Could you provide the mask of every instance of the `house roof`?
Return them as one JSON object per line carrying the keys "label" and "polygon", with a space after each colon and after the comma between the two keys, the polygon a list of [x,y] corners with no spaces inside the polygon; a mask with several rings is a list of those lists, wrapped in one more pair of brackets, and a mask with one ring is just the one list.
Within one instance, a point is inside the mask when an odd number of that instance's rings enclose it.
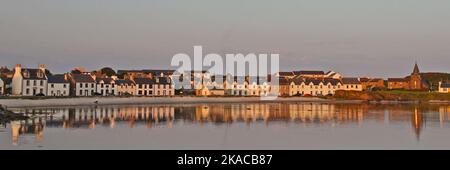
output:
{"label": "house roof", "polygon": [[305,84],[308,84],[306,85],[313,83],[314,85],[318,85],[323,81],[319,79],[305,79]]}
{"label": "house roof", "polygon": [[48,76],[48,83],[68,83],[68,81],[66,80],[64,75],[51,75],[53,76]]}
{"label": "house roof", "polygon": [[4,84],[11,84],[12,82],[12,78],[5,78],[4,77],[0,78],[2,81],[3,79]]}
{"label": "house roof", "polygon": [[300,71],[294,71],[292,72],[296,75],[324,75],[324,72],[322,71],[314,71],[306,70],[302,70]]}
{"label": "house roof", "polygon": [[278,84],[281,85],[289,85],[290,83],[290,81],[285,78],[279,78],[279,80]]}
{"label": "house roof", "polygon": [[176,71],[174,70],[143,70],[143,72],[148,73],[150,73],[154,75],[160,75],[162,73],[165,75],[171,75]]}
{"label": "house roof", "polygon": [[359,78],[342,78],[342,83],[345,84],[361,84],[361,82],[357,79]]}
{"label": "house roof", "polygon": [[155,84],[155,81],[153,79],[147,78],[135,78],[134,80],[136,84]]}
{"label": "house roof", "polygon": [[43,70],[37,69],[23,68],[22,67],[21,72],[23,79],[27,79],[40,80],[45,80],[46,78],[45,72],[41,71]]}
{"label": "house roof", "polygon": [[120,79],[116,80],[115,79],[115,83],[121,85],[127,84],[130,85],[135,84],[132,80]]}
{"label": "house roof", "polygon": [[73,80],[74,81],[78,83],[95,83],[95,81],[90,75],[80,74],[73,74],[71,75]]}
{"label": "house roof", "polygon": [[388,78],[388,82],[407,82],[408,80],[409,79],[403,78]]}
{"label": "house roof", "polygon": [[450,88],[450,83],[442,83],[441,86],[441,88]]}
{"label": "house roof", "polygon": [[279,76],[295,76],[293,72],[279,72],[279,74],[278,72]]}
{"label": "house roof", "polygon": [[111,84],[114,80],[111,78],[96,78],[96,83],[100,83],[102,80],[104,83],[105,84]]}
{"label": "house roof", "polygon": [[340,82],[340,80],[336,79],[329,78],[325,78],[323,82],[323,84],[328,84],[329,83],[334,86],[335,85],[339,84]]}
{"label": "house roof", "polygon": [[294,84],[298,85],[304,82],[305,82],[303,78],[297,77],[291,80],[293,81],[290,82],[294,82]]}

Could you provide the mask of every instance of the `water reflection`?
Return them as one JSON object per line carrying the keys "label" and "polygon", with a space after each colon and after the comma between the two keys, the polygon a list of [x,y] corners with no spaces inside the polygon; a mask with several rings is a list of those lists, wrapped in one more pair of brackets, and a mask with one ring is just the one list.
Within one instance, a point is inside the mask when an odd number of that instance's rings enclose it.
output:
{"label": "water reflection", "polygon": [[249,127],[255,123],[262,123],[269,128],[271,123],[282,123],[288,125],[298,125],[303,127],[327,125],[331,128],[337,128],[347,126],[361,126],[368,121],[374,121],[386,126],[398,122],[410,122],[411,128],[419,141],[422,130],[428,126],[447,128],[450,117],[450,105],[383,105],[361,104],[338,104],[316,103],[292,103],[288,104],[274,103],[267,104],[258,103],[254,104],[229,104],[187,105],[144,105],[122,106],[104,106],[57,108],[37,108],[33,109],[17,108],[12,111],[24,113],[32,117],[27,120],[10,122],[11,142],[15,145],[31,143],[39,144],[43,137],[45,129],[53,128],[58,129],[94,129],[98,127],[107,128],[172,128],[173,126],[198,125],[203,127],[208,124],[215,126],[225,125],[229,126],[237,122],[242,122]]}

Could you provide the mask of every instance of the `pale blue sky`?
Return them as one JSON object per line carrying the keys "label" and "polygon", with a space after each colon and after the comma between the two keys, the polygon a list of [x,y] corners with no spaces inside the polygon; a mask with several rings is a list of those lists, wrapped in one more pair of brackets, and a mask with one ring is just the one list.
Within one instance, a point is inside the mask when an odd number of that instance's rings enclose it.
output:
{"label": "pale blue sky", "polygon": [[418,61],[422,71],[450,72],[450,1],[444,0],[283,0],[101,0],[0,0],[0,65],[13,66],[16,62],[30,67],[44,62],[53,72],[62,72],[80,65],[92,70],[106,65],[119,69],[142,68],[167,68],[172,56],[177,53],[185,53],[192,54],[194,45],[203,45],[204,52],[225,53],[280,53],[280,68],[286,70],[312,69],[325,70],[331,69],[349,76],[402,76],[411,72],[414,61]]}

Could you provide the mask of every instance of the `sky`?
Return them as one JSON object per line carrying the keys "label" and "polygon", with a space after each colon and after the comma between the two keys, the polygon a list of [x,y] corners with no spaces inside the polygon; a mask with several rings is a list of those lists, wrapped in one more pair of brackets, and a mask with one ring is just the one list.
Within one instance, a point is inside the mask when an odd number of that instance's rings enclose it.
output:
{"label": "sky", "polygon": [[66,72],[75,67],[84,67],[89,70],[108,66],[117,69],[163,69],[169,67],[172,57],[179,52],[193,55],[193,46],[202,44],[204,53],[217,53],[223,55],[229,53],[280,53],[280,67],[281,71],[296,70],[333,70],[349,76],[396,77],[410,74],[416,60],[422,72],[450,72],[450,1],[446,0],[282,0],[117,0],[34,0],[0,0],[0,65],[12,67],[17,63],[30,67],[36,67],[41,62],[54,72]]}

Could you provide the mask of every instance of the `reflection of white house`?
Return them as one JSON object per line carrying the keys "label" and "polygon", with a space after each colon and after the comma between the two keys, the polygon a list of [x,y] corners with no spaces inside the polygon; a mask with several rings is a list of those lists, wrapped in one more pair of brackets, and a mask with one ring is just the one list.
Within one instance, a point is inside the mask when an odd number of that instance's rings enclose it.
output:
{"label": "reflection of white house", "polygon": [[439,82],[438,92],[441,93],[450,93],[450,83],[445,83]]}
{"label": "reflection of white house", "polygon": [[23,68],[22,69],[20,64],[17,64],[15,68],[15,72],[12,81],[12,94],[15,95],[29,96],[40,95],[46,95],[47,93],[47,76],[45,72],[45,65],[41,64],[40,64],[38,69],[33,69]]}
{"label": "reflection of white house", "polygon": [[69,79],[70,81],[71,95],[76,96],[90,96],[94,95],[95,91],[95,86],[96,82],[95,81],[90,75],[82,74],[70,74]]}
{"label": "reflection of white house", "polygon": [[67,77],[66,73],[65,75],[58,75],[48,76],[48,83],[47,96],[69,96],[70,92],[70,84],[67,78]]}
{"label": "reflection of white house", "polygon": [[112,78],[96,78],[96,92],[101,95],[104,96],[113,96],[118,94],[118,92],[115,80]]}
{"label": "reflection of white house", "polygon": [[5,93],[5,84],[2,78],[0,78],[0,95],[4,95]]}

